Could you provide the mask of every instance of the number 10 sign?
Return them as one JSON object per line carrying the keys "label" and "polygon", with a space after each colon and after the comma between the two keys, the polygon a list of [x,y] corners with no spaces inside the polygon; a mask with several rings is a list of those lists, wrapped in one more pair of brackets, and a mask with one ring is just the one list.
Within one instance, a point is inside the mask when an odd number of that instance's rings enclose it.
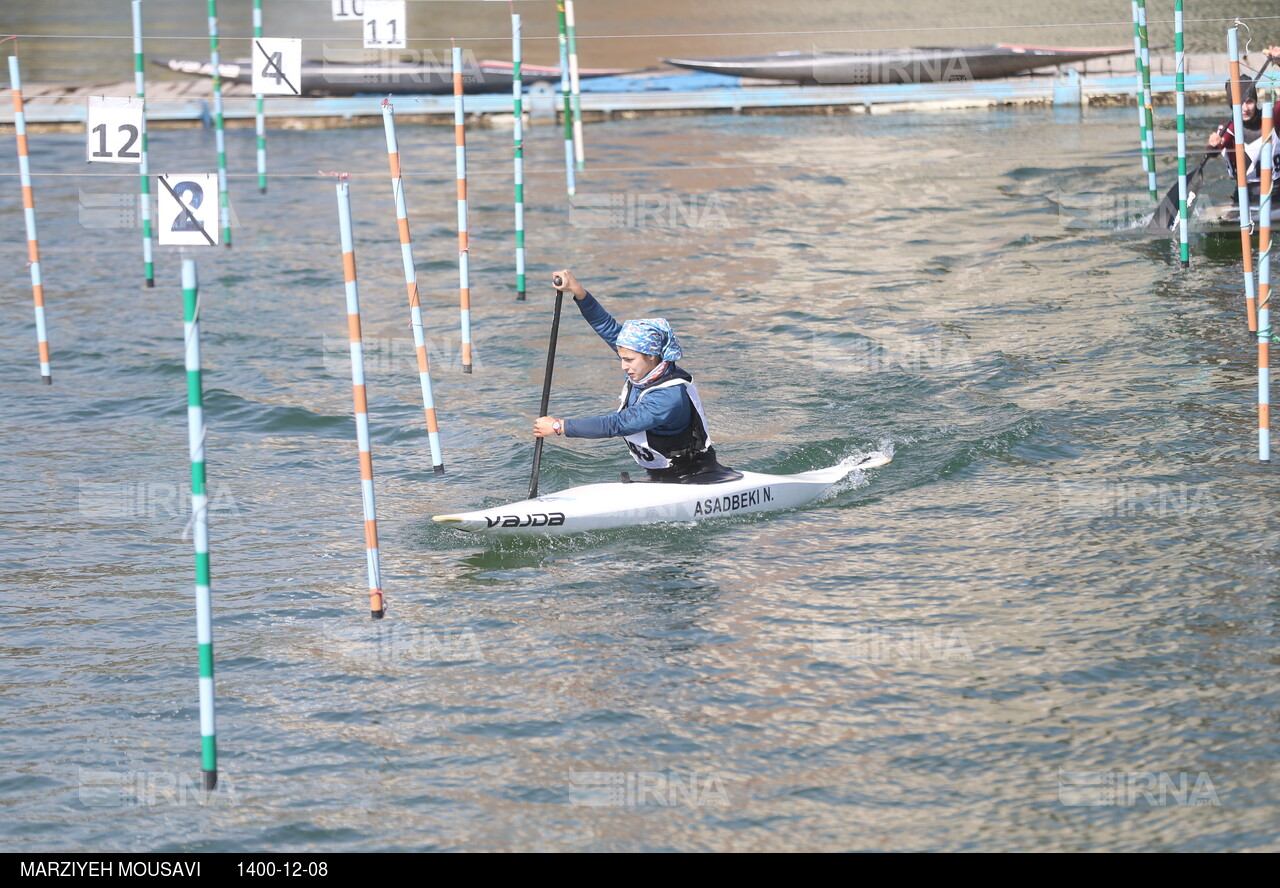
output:
{"label": "number 10 sign", "polygon": [[143,100],[138,98],[89,97],[86,120],[87,139],[86,150],[86,162],[140,164],[143,121]]}

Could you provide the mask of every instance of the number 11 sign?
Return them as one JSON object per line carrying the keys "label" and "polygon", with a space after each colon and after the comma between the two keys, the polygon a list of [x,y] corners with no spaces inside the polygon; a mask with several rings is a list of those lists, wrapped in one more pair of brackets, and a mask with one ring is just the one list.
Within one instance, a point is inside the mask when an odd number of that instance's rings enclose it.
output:
{"label": "number 11 sign", "polygon": [[141,137],[143,126],[143,99],[128,97],[89,97],[86,120],[87,139],[86,148],[86,161],[125,164],[141,164]]}
{"label": "number 11 sign", "polygon": [[362,24],[364,32],[363,47],[367,49],[406,49],[406,5],[404,0],[365,0]]}

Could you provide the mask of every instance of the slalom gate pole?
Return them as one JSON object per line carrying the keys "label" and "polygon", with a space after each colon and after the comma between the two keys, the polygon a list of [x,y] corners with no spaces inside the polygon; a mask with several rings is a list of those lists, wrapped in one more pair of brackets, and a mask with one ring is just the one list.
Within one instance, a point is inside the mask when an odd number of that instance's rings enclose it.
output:
{"label": "slalom gate pole", "polygon": [[393,198],[401,246],[402,263],[414,337],[418,371],[433,466],[436,475],[444,472],[437,418],[432,389],[422,313],[416,276],[416,269],[409,226],[393,107],[389,101],[384,100],[382,108],[390,171]]}
{"label": "slalom gate pole", "polygon": [[[261,194],[267,194],[266,159],[266,144],[264,102],[264,96],[260,93],[255,95],[256,106],[255,117],[257,168],[259,189]],[[262,0],[254,0],[253,19],[253,27],[254,37],[260,40],[262,36]]]}
{"label": "slalom gate pole", "polygon": [[452,51],[452,66],[454,97],[455,159],[457,188],[457,207],[459,282],[461,325],[462,371],[468,374],[472,372],[472,358],[470,298],[469,256],[465,120],[462,74],[462,50],[454,44]]}
{"label": "slalom gate pole", "polygon": [[514,209],[515,231],[516,301],[526,301],[523,152],[522,63],[522,38],[521,15],[512,14],[513,93],[514,115],[514,186],[515,194]]}
{"label": "slalom gate pole", "polygon": [[195,588],[199,675],[199,716],[202,746],[203,787],[207,792],[215,789],[218,781],[211,587],[208,524],[209,503],[207,490],[205,452],[206,429],[202,401],[202,375],[200,346],[198,280],[195,260],[183,258],[181,272],[184,301],[185,368],[187,377],[189,449],[191,468],[192,513],[191,524],[195,563]]}
{"label": "slalom gate pole", "polygon": [[375,498],[366,387],[364,372],[361,326],[348,181],[346,174],[341,174],[336,186],[350,345],[353,394],[361,477],[361,486],[366,544],[366,554],[371,618],[380,620],[385,614],[385,604],[381,585]]}
{"label": "slalom gate pole", "polygon": [[1175,0],[1175,50],[1177,134],[1179,207],[1179,239],[1181,268],[1189,267],[1189,237],[1187,157],[1185,101],[1185,65],[1183,0]]}
{"label": "slalom gate pole", "polygon": [[208,0],[208,20],[213,88],[213,101],[218,172],[220,218],[223,231],[223,241],[228,248],[232,246],[228,188],[225,131],[220,64],[217,9],[216,0]]}
{"label": "slalom gate pole", "polygon": [[559,24],[559,49],[561,90],[563,102],[562,113],[565,147],[566,186],[568,196],[573,197],[576,193],[575,164],[575,154],[572,131],[572,119],[567,40],[566,12],[564,0],[557,0],[557,8]]}
{"label": "slalom gate pole", "polygon": [[565,0],[565,8],[571,100],[573,117],[573,138],[576,168],[582,171],[585,167],[585,153],[583,135],[578,57],[576,43],[576,30],[573,0]]}
{"label": "slalom gate pole", "polygon": [[24,106],[18,57],[16,53],[8,59],[12,91],[15,136],[16,135],[24,218],[27,236],[28,260],[33,297],[38,351],[41,377],[44,384],[52,384],[50,355],[45,318],[43,287],[34,204],[34,196],[29,159]]}
{"label": "slalom gate pole", "polygon": [[133,40],[135,67],[135,96],[143,101],[142,128],[140,134],[140,218],[142,225],[143,254],[145,281],[145,287],[154,288],[154,264],[150,185],[149,178],[148,139],[146,123],[145,85],[142,35],[141,0],[132,0]]}
{"label": "slalom gate pole", "polygon": [[1257,320],[1251,233],[1252,225],[1247,179],[1247,166],[1243,135],[1244,127],[1242,110],[1243,94],[1239,56],[1238,28],[1230,28],[1228,32],[1229,65],[1232,103],[1233,132],[1235,136],[1235,166],[1237,182],[1237,196],[1242,250],[1246,308],[1248,328],[1252,333],[1258,330]]}

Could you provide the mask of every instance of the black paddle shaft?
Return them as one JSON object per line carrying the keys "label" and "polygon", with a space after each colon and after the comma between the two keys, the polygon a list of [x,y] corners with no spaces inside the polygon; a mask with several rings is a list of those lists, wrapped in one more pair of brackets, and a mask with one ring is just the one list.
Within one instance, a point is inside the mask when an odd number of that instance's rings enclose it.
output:
{"label": "black paddle shaft", "polygon": [[[539,417],[546,416],[549,408],[549,399],[553,373],[556,348],[563,296],[563,291],[558,289],[555,292],[555,304],[549,344],[539,413]],[[536,499],[538,490],[538,480],[542,450],[544,441],[541,436],[535,439],[534,453],[529,495],[528,499]],[[553,281],[557,287],[563,283],[560,277],[554,277]]]}

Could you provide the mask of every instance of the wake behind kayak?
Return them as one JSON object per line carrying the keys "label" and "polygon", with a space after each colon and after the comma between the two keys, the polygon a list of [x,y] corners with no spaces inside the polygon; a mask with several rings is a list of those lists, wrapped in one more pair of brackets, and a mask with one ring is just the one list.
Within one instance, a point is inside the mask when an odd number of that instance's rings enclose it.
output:
{"label": "wake behind kayak", "polygon": [[743,471],[740,478],[713,484],[645,483],[600,483],[576,487],[537,498],[471,512],[433,516],[434,521],[462,531],[500,535],[554,535],[667,522],[693,522],[730,515],[748,514],[795,508],[814,501],[850,474],[886,465],[893,457],[877,451],[857,459],[825,469],[789,475],[779,475]]}

